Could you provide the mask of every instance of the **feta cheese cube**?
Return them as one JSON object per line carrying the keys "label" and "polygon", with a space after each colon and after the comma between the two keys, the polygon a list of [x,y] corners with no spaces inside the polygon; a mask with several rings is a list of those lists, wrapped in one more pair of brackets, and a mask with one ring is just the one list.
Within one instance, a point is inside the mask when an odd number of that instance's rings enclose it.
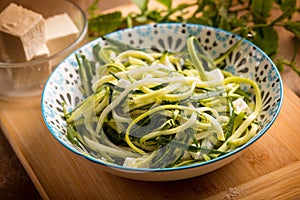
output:
{"label": "feta cheese cube", "polygon": [[[203,153],[199,151],[200,152],[189,152],[191,157],[196,160],[199,160],[203,158]],[[191,145],[196,147],[196,145],[194,144]],[[200,144],[201,143],[197,144],[200,145]]]}
{"label": "feta cheese cube", "polygon": [[232,102],[233,106],[234,109],[237,114],[239,114],[241,112],[245,112],[246,114],[250,114],[251,111],[248,105],[243,99],[244,98],[239,98],[237,99]]}
{"label": "feta cheese cube", "polygon": [[215,69],[210,71],[205,73],[207,74],[206,75],[209,81],[211,81],[222,82],[224,79],[224,77],[220,69]]}
{"label": "feta cheese cube", "polygon": [[200,152],[195,152],[197,153],[193,152],[190,152],[191,157],[195,160],[201,160],[203,158],[203,154]]}
{"label": "feta cheese cube", "polygon": [[126,167],[132,167],[136,165],[136,158],[129,157],[125,157],[127,158],[124,160],[123,166]]}
{"label": "feta cheese cube", "polygon": [[46,19],[46,24],[45,22],[46,30],[46,43],[49,49],[51,54],[53,54],[63,49],[72,43],[77,37],[79,33],[79,31],[67,13],[62,13],[64,14],[60,14],[52,16]]}
{"label": "feta cheese cube", "polygon": [[191,157],[191,155],[189,151],[185,151],[181,159],[186,160],[190,159]]}
{"label": "feta cheese cube", "polygon": [[15,62],[26,61],[30,60],[35,56],[38,49],[41,49],[45,42],[45,21],[42,15],[18,5],[11,3],[0,14],[0,45],[3,49],[0,55],[0,59],[4,62]]}
{"label": "feta cheese cube", "polygon": [[126,157],[124,162],[123,165],[125,167],[132,167],[145,168],[149,168],[150,166],[149,162],[145,161],[148,159],[144,157],[135,158],[131,157]]}

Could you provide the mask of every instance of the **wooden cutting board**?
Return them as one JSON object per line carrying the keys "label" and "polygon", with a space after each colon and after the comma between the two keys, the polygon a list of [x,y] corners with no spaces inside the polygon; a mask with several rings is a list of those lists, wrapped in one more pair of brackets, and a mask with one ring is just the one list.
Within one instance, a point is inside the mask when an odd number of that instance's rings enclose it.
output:
{"label": "wooden cutting board", "polygon": [[300,137],[299,130],[300,100],[289,88],[284,87],[284,99],[282,109],[277,119],[273,125],[262,138],[249,147],[243,155],[231,163],[220,169],[205,175],[185,180],[168,182],[146,182],[129,180],[108,174],[100,170],[98,165],[70,152],[54,139],[45,126],[42,119],[38,98],[29,102],[17,103],[0,102],[0,122],[4,133],[41,195],[45,199],[126,199],[130,196],[130,199],[197,199],[201,198],[214,199],[295,199],[300,198]]}
{"label": "wooden cutting board", "polygon": [[6,137],[29,175],[43,198],[44,199],[129,199],[210,199],[300,199],[300,136],[299,132],[300,112],[300,100],[288,87],[284,87],[284,99],[281,111],[276,121],[263,137],[248,148],[243,155],[231,163],[222,168],[208,174],[186,180],[167,182],[147,182],[124,179],[101,171],[98,165],[71,152],[58,143],[46,128],[42,119],[40,105],[40,97],[25,102],[15,103],[0,101],[0,125]]}

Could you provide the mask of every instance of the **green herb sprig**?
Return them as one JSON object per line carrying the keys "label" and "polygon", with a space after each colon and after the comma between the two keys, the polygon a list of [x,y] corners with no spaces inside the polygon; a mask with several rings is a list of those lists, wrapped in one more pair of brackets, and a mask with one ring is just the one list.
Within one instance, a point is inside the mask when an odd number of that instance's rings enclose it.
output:
{"label": "green herb sprig", "polygon": [[[184,3],[174,6],[173,0],[152,0],[162,4],[162,9],[151,9],[149,5],[150,0],[130,0],[140,9],[136,12],[132,12],[123,17],[121,11],[112,12],[107,14],[96,14],[98,1],[100,0],[96,0],[89,8],[89,33],[90,37],[98,37],[119,29],[150,23],[171,22],[181,22],[207,25],[223,29],[239,35],[246,38],[261,48],[267,55],[271,57],[280,71],[282,71],[284,66],[288,66],[300,76],[300,69],[295,62],[296,54],[298,49],[300,37],[300,21],[294,20],[294,15],[300,12],[300,7],[297,7],[296,0],[216,0],[196,0],[190,3]],[[294,44],[293,53],[291,60],[282,59],[277,57],[279,37],[275,27],[282,27],[293,35],[295,40]],[[271,11],[275,11],[280,14],[276,17],[271,17]]]}

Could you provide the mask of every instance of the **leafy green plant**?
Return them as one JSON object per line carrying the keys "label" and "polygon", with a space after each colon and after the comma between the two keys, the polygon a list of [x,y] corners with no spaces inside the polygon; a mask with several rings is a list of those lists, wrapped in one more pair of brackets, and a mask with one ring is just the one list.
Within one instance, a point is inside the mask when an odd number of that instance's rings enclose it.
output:
{"label": "leafy green plant", "polygon": [[[149,6],[149,0],[131,0],[138,7],[138,11],[130,13],[124,17],[120,11],[104,14],[96,14],[98,1],[100,0],[97,0],[90,6],[89,11],[90,16],[89,21],[89,33],[91,37],[103,36],[107,33],[120,29],[148,23],[173,22],[181,22],[207,25],[223,29],[247,38],[262,49],[266,54],[272,58],[280,71],[283,69],[283,66],[289,66],[300,76],[300,67],[296,65],[295,60],[300,37],[300,21],[295,20],[293,17],[296,13],[300,13],[300,7],[297,7],[296,0],[205,0],[196,0],[190,3],[184,3],[174,6],[172,0],[154,0],[162,5],[162,9],[151,9]],[[288,60],[276,57],[278,50],[278,32],[275,30],[277,26],[282,27],[293,34],[295,39],[292,59]],[[280,14],[276,17],[271,17],[271,11],[275,11]]]}

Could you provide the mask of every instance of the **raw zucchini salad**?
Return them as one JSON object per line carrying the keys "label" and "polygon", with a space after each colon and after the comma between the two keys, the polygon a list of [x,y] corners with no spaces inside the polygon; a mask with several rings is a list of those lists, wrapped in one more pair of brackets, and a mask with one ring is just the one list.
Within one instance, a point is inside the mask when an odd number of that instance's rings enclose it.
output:
{"label": "raw zucchini salad", "polygon": [[[185,50],[181,52],[163,52],[138,49],[114,40],[105,38],[109,45],[104,46],[96,45],[93,49],[95,61],[90,61],[81,53],[76,54],[81,82],[80,88],[86,98],[81,102],[70,112],[65,111],[65,119],[67,123],[67,136],[70,141],[88,154],[103,161],[134,168],[168,168],[193,164],[210,160],[227,153],[246,143],[257,134],[259,127],[256,119],[261,110],[262,103],[258,85],[250,79],[237,76],[223,70],[222,64],[227,54],[239,45],[240,41],[220,58],[213,60],[203,49],[196,38],[192,36],[187,39],[187,44]],[[248,85],[249,91],[242,90]]]}

